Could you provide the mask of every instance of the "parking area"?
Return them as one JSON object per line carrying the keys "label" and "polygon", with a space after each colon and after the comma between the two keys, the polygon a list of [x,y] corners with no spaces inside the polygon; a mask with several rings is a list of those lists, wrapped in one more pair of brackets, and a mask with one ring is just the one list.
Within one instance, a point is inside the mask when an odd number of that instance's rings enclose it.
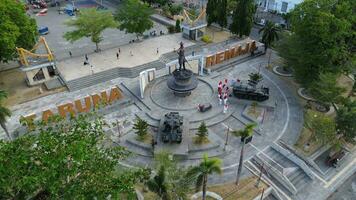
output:
{"label": "parking area", "polygon": [[[50,47],[56,56],[57,60],[62,60],[69,57],[69,51],[72,51],[73,57],[82,56],[85,54],[92,53],[95,48],[95,44],[91,42],[89,38],[83,38],[71,44],[63,38],[64,33],[73,29],[63,24],[67,20],[71,20],[72,17],[66,14],[58,14],[58,8],[54,7],[48,8],[48,13],[44,16],[38,16],[31,14],[36,20],[39,27],[42,26],[47,26],[49,29],[49,34],[45,36],[48,43]],[[103,40],[100,44],[100,49],[108,49],[120,46],[129,43],[129,41],[134,39],[137,37],[133,34],[126,34],[125,32],[118,29],[107,29],[102,33]],[[154,27],[144,33],[148,35],[150,31],[156,30],[159,34],[160,30],[167,34],[167,28],[163,25],[154,22]],[[81,5],[85,6],[89,6],[93,5],[93,1],[83,1],[87,3]],[[110,11],[111,10],[116,8],[109,7]],[[65,5],[63,1],[61,6]],[[28,13],[32,13],[31,11]]]}

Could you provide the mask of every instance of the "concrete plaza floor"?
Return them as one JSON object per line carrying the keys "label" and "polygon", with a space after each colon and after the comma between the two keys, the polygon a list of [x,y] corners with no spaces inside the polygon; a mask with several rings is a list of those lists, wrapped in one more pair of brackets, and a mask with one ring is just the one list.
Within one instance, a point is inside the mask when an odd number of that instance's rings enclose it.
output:
{"label": "concrete plaza floor", "polygon": [[[176,34],[170,34],[139,41],[121,46],[119,48],[114,48],[101,51],[98,53],[94,53],[88,54],[89,61],[90,65],[83,65],[85,59],[84,56],[70,58],[57,63],[57,66],[60,72],[67,81],[75,79],[95,73],[118,67],[125,68],[130,68],[147,63],[158,60],[161,55],[172,51],[179,48],[179,43],[183,41],[185,48],[194,44],[194,43],[182,37],[181,32]],[[120,48],[119,60],[116,55],[119,51]],[[158,53],[156,52],[158,47]],[[93,66],[91,70],[91,66]]]}
{"label": "concrete plaza floor", "polygon": [[[38,26],[47,26],[49,29],[49,34],[45,36],[47,40],[49,47],[53,50],[57,60],[62,60],[69,57],[69,51],[71,51],[74,57],[80,56],[94,52],[95,48],[95,44],[90,41],[90,38],[83,38],[73,43],[66,41],[63,37],[64,33],[74,29],[64,24],[66,20],[70,20],[74,17],[71,17],[66,14],[58,14],[57,8],[48,8],[48,13],[44,16],[37,16],[33,14],[29,11],[31,15],[36,21]],[[124,33],[126,32],[118,29],[106,29],[102,34],[103,40],[99,45],[101,49],[108,49],[122,45],[128,44],[131,40],[136,39],[135,34]],[[151,31],[155,30],[158,34],[161,30],[162,32],[167,33],[167,28],[163,25],[154,22],[154,26],[149,30],[145,31],[144,35],[148,35]]]}

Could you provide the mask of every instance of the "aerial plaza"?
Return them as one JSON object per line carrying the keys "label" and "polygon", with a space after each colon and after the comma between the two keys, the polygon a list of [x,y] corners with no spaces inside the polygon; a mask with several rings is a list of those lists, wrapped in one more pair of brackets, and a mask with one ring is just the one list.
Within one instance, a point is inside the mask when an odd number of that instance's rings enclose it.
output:
{"label": "aerial plaza", "polygon": [[[211,199],[253,200],[258,199],[316,199],[355,199],[353,187],[356,168],[355,126],[356,120],[354,66],[335,69],[335,63],[345,66],[352,62],[353,55],[348,51],[333,51],[340,48],[349,49],[348,43],[328,47],[332,52],[312,41],[333,40],[333,31],[324,27],[325,35],[312,35],[319,28],[305,25],[323,19],[318,15],[311,14],[311,19],[297,18],[306,10],[315,8],[307,2],[318,2],[322,7],[321,11],[352,24],[353,20],[327,7],[328,0],[307,0],[289,11],[293,20],[284,22],[289,26],[283,26],[274,21],[279,15],[266,19],[265,25],[253,24],[254,16],[268,16],[262,8],[254,9],[254,1],[241,5],[226,6],[226,1],[182,1],[145,3],[138,0],[115,1],[78,0],[70,2],[58,0],[48,3],[41,1],[17,2],[6,0],[0,6],[18,9],[16,18],[4,11],[7,22],[23,28],[11,29],[16,40],[8,40],[0,57],[0,71],[0,186],[0,199],[146,199],[150,200]],[[308,41],[303,30],[307,30],[315,50],[296,41]],[[348,14],[350,6],[335,2]],[[345,34],[354,30],[347,26],[339,26]],[[338,39],[348,41],[349,35],[340,35]],[[0,30],[0,40],[9,37]],[[322,56],[329,54],[329,60]]]}

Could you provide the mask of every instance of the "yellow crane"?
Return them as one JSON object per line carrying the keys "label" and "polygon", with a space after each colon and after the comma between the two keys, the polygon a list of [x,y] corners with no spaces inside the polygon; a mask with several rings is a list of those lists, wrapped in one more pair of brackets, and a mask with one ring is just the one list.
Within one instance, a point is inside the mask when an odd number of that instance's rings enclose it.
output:
{"label": "yellow crane", "polygon": [[[17,48],[16,46],[16,49],[18,53],[21,64],[26,67],[30,66],[28,58],[30,57],[35,58],[47,58],[48,61],[54,61],[54,56],[47,43],[44,37],[42,36],[40,36],[38,41],[36,45],[30,50],[27,50],[23,48]],[[48,54],[36,54],[35,51],[39,48],[41,44],[43,44],[47,53]]]}

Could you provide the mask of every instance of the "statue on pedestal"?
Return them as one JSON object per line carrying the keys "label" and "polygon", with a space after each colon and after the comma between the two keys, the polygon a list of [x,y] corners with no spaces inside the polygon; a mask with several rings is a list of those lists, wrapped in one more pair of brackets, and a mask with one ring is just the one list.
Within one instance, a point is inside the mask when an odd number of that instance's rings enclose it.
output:
{"label": "statue on pedestal", "polygon": [[184,49],[183,42],[180,42],[180,48],[178,50],[178,55],[179,55],[178,59],[179,67],[179,71],[181,71],[182,70],[182,66],[184,71],[185,69],[186,70],[185,66],[185,62],[187,62],[187,61],[184,54]]}

